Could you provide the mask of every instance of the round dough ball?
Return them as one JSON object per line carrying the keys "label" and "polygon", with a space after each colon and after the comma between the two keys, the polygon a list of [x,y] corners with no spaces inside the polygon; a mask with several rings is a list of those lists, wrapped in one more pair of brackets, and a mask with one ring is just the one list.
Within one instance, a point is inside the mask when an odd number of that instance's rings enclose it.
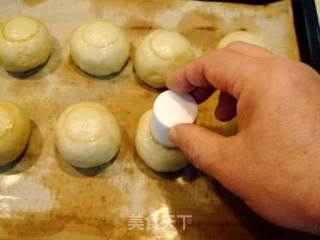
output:
{"label": "round dough ball", "polygon": [[0,165],[6,164],[15,160],[20,156],[26,147],[30,136],[31,121],[23,111],[19,108],[13,104],[8,102],[0,101]]}
{"label": "round dough ball", "polygon": [[73,166],[83,168],[88,168],[98,166],[111,160],[115,156],[119,149],[121,140],[121,136],[120,129],[117,122],[112,113],[103,106],[96,103],[85,102],[70,106],[62,113],[57,123],[56,130],[56,144],[59,151],[63,158]]}
{"label": "round dough ball", "polygon": [[165,87],[165,83],[167,78],[178,69],[193,60],[195,56],[193,49],[189,41],[180,34],[174,31],[161,30],[157,30],[147,35],[137,49],[135,55],[135,69],[138,76],[149,85],[154,88],[161,88]]}
{"label": "round dough ball", "polygon": [[265,41],[259,34],[246,31],[237,31],[228,34],[220,40],[220,41],[217,46],[217,49],[221,49],[233,42],[240,41],[255,45],[266,49],[270,50],[270,47]]}
{"label": "round dough ball", "polygon": [[139,155],[146,164],[151,168],[156,171],[161,172],[174,172],[180,170],[188,165],[188,161],[184,155],[179,149],[175,148],[168,148],[162,145],[155,141],[152,135],[150,128],[150,124],[152,113],[152,109],[143,115],[140,120],[138,124],[135,142],[136,149]]}
{"label": "round dough ball", "polygon": [[0,65],[8,71],[15,72],[24,72],[32,69],[46,62],[51,52],[52,44],[50,35],[45,25],[35,18],[24,16],[18,16],[7,19],[0,27]]}
{"label": "round dough ball", "polygon": [[129,57],[130,51],[130,45],[128,39],[119,27],[109,22],[103,21],[94,21],[81,26],[73,33],[71,41],[71,56],[75,63],[84,71],[92,75],[99,76],[108,75],[120,71]]}

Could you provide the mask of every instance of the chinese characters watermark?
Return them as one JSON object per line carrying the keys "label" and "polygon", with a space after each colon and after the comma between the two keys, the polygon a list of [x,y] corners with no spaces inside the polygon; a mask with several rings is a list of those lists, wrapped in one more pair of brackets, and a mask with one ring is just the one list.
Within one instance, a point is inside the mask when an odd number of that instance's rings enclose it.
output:
{"label": "chinese characters watermark", "polygon": [[165,230],[171,230],[175,228],[174,225],[179,223],[182,227],[182,229],[184,232],[187,228],[187,226],[192,224],[192,215],[179,215],[163,214],[159,216],[153,215],[152,215],[145,217],[140,214],[133,214],[129,216],[128,223],[128,229],[131,230],[150,230],[154,231]]}

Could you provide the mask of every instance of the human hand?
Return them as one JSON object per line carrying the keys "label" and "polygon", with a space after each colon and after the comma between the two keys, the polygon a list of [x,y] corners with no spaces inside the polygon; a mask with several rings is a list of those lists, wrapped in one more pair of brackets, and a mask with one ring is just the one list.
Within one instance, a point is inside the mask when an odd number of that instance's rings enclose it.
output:
{"label": "human hand", "polygon": [[197,98],[203,100],[212,93],[212,87],[226,93],[221,95],[219,104],[216,110],[216,116],[222,120],[228,120],[234,116],[236,110],[238,121],[238,133],[231,137],[224,137],[205,128],[192,124],[181,124],[172,128],[169,133],[170,139],[182,149],[195,167],[214,177],[228,189],[240,197],[255,211],[260,215],[271,222],[285,227],[320,234],[320,97],[320,78],[318,74],[306,65],[277,56],[268,51],[245,43],[238,42],[231,44],[224,49],[210,52],[194,61],[174,74],[166,83],[169,89],[182,93],[191,93]]}

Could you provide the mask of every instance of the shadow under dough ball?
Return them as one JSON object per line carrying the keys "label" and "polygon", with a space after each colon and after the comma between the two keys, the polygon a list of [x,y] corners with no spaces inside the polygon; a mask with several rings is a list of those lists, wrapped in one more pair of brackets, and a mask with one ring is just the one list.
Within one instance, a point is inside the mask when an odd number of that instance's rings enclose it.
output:
{"label": "shadow under dough ball", "polygon": [[189,41],[180,34],[178,32],[165,30],[156,30],[146,36],[136,50],[134,62],[135,66],[135,70],[137,74],[145,83],[154,88],[164,88],[167,77],[181,67],[192,61],[195,56],[193,49]]}
{"label": "shadow under dough ball", "polygon": [[151,120],[152,114],[152,110],[145,112],[140,119],[138,124],[135,141],[136,150],[143,161],[151,168],[156,171],[161,172],[174,172],[179,170],[187,166],[189,162],[181,151],[177,148],[169,148],[159,143],[153,138],[150,127]]}
{"label": "shadow under dough ball", "polygon": [[0,166],[11,162],[17,159],[23,152],[28,142],[30,135],[31,121],[23,111],[18,107],[13,104],[8,102],[0,101]]}
{"label": "shadow under dough ball", "polygon": [[97,103],[83,102],[84,103],[75,104],[67,108],[60,116],[56,126],[56,144],[57,148],[64,160],[76,167],[83,168],[89,168],[98,166],[111,160],[119,150],[121,141],[121,134],[119,126],[116,120],[111,112],[103,106]]}
{"label": "shadow under dough ball", "polygon": [[51,38],[47,28],[43,23],[33,17],[23,16],[16,16],[6,19],[0,26],[0,65],[9,72],[25,72],[34,68],[46,62],[51,52],[52,46]]}
{"label": "shadow under dough ball", "polygon": [[71,48],[71,56],[76,65],[89,74],[96,76],[105,76],[120,71],[129,57],[130,51],[130,45],[128,39],[119,27],[107,21],[95,21],[83,25],[76,29],[72,36],[70,48]]}

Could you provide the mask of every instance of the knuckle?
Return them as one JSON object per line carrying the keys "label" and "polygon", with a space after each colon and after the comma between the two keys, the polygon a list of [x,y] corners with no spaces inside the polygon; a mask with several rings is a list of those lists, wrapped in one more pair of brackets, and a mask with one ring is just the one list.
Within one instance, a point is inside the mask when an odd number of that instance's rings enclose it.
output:
{"label": "knuckle", "polygon": [[270,70],[268,76],[268,81],[269,81],[275,84],[280,84],[288,86],[290,86],[290,84],[294,83],[295,78],[296,79],[297,63],[287,60],[283,58],[275,57],[277,58],[270,58],[267,63],[268,69]]}
{"label": "knuckle", "polygon": [[276,75],[282,74],[280,75],[284,74],[286,75],[294,70],[296,66],[295,67],[295,63],[290,61],[283,58],[277,57],[272,57],[274,58],[270,58],[270,63],[269,61],[270,69],[272,69],[272,74],[278,74]]}

